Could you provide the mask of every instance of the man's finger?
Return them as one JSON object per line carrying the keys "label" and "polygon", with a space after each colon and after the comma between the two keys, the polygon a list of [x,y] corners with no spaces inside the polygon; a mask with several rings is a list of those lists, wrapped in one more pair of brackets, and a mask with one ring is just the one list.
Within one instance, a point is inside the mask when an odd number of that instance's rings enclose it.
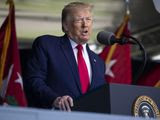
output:
{"label": "man's finger", "polygon": [[61,99],[60,104],[60,110],[66,111],[65,104],[64,105],[64,101],[65,100]]}
{"label": "man's finger", "polygon": [[64,101],[65,107],[67,111],[71,111],[70,104],[68,100],[66,98]]}
{"label": "man's finger", "polygon": [[68,101],[70,106],[73,107],[74,103],[73,105],[73,99],[70,97],[68,97],[67,100]]}

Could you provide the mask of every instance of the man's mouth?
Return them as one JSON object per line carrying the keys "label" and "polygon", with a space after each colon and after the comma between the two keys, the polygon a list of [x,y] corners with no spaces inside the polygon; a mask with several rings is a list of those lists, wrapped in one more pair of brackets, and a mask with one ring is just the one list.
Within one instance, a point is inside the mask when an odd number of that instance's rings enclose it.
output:
{"label": "man's mouth", "polygon": [[86,31],[82,31],[82,35],[86,36],[87,34],[88,36],[88,30],[84,30]]}

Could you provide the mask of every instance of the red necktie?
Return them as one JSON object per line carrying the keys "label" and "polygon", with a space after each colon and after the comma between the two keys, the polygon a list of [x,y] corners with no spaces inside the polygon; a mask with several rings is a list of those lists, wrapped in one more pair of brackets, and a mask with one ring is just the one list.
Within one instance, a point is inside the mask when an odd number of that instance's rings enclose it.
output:
{"label": "red necktie", "polygon": [[78,67],[80,79],[81,86],[82,92],[83,94],[87,92],[89,85],[89,79],[88,70],[84,59],[82,53],[82,49],[83,49],[82,45],[77,45],[77,47],[76,47],[78,50],[77,57],[78,63]]}

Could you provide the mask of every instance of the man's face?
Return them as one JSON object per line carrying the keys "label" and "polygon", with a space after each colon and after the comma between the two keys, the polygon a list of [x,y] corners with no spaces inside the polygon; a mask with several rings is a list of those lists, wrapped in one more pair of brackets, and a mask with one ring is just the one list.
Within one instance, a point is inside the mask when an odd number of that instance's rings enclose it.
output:
{"label": "man's face", "polygon": [[85,43],[89,40],[92,30],[92,17],[91,12],[87,9],[76,9],[76,10],[72,12],[71,16],[69,16],[69,17],[65,24],[66,24],[66,25],[68,32],[67,31],[68,36],[76,42],[76,43],[81,44]]}

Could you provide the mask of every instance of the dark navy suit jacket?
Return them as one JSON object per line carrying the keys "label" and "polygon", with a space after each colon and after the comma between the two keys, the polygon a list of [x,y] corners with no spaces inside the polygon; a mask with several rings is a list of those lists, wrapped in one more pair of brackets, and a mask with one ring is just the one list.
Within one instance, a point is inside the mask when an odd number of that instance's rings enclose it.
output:
{"label": "dark navy suit jacket", "polygon": [[[25,78],[25,81],[30,91],[29,94],[33,94],[32,99],[34,99],[38,105],[38,106],[43,108],[47,108],[51,107],[53,101],[56,97],[66,95],[70,95],[73,99],[81,96],[82,95],[79,77],[77,64],[76,61],[70,42],[67,36],[68,35],[61,36],[63,37],[58,37],[49,35],[45,35],[37,38],[34,42],[32,48],[32,56],[27,65],[27,70]],[[90,87],[88,91],[90,91],[104,84],[105,82],[104,76],[105,70],[105,65],[103,61],[93,52],[89,49],[88,45],[87,44],[87,49],[89,56],[90,61],[92,70],[92,74],[91,83]]]}

